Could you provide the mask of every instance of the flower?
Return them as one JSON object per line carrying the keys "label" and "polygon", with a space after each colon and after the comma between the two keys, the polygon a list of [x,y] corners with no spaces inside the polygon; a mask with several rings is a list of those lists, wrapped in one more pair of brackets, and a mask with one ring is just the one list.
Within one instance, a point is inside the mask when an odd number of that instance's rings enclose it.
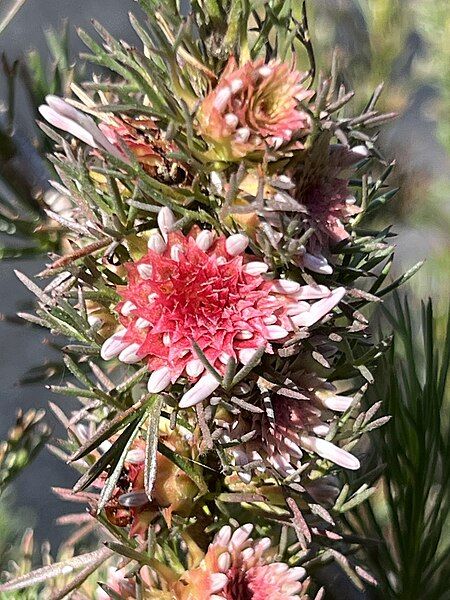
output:
{"label": "flower", "polygon": [[317,455],[347,469],[356,470],[360,467],[359,461],[354,455],[325,439],[330,429],[329,424],[334,412],[345,412],[353,401],[353,397],[338,394],[335,386],[312,374],[301,372],[294,375],[288,389],[267,392],[266,396],[260,398],[259,406],[264,410],[259,414],[252,413],[250,417],[242,411],[237,419],[219,421],[225,432],[223,438],[225,442],[235,442],[251,432],[255,432],[249,441],[232,446],[229,451],[237,467],[242,480],[247,483],[251,481],[251,473],[245,466],[254,463],[258,471],[274,470],[284,477],[293,476],[301,469],[305,452]]}
{"label": "flower", "polygon": [[47,103],[39,107],[39,112],[51,125],[69,133],[97,151],[105,151],[126,163],[130,162],[126,149],[134,155],[145,171],[157,179],[167,183],[180,185],[190,178],[186,166],[168,156],[176,151],[175,143],[166,140],[153,120],[145,117],[139,117],[131,118],[124,115],[120,117],[109,115],[103,112],[102,117],[104,121],[97,125],[93,119],[76,108],[63,99],[56,96],[49,95],[45,97]]}
{"label": "flower", "polygon": [[[350,148],[340,144],[333,144],[324,149],[323,144],[319,143],[307,165],[291,176],[295,186],[293,197],[306,208],[307,212],[305,227],[314,227],[316,232],[311,241],[315,243],[315,249],[321,252],[330,245],[348,239],[349,234],[344,227],[350,218],[360,212],[361,208],[355,204],[355,198],[349,187],[349,168],[367,156],[368,152],[365,146]],[[329,140],[323,139],[327,144]]]}
{"label": "flower", "polygon": [[246,524],[233,531],[230,526],[224,526],[219,530],[198,567],[187,570],[173,586],[171,598],[178,600],[305,600],[308,581],[302,582],[306,571],[301,567],[289,567],[286,563],[273,561],[271,557],[274,553],[269,537],[254,541],[250,536],[254,527],[250,524]]}
{"label": "flower", "polygon": [[160,233],[155,231],[150,237],[148,253],[140,260],[128,264],[128,285],[119,291],[123,299],[117,307],[122,328],[105,341],[101,350],[101,356],[105,361],[117,356],[124,363],[135,363],[145,360],[151,373],[148,385],[149,392],[159,393],[183,376],[195,384],[181,398],[180,407],[185,408],[194,405],[207,397],[219,387],[220,379],[207,370],[196,346],[219,375],[224,375],[230,358],[247,365],[260,347],[272,354],[272,342],[280,343],[296,333],[299,328],[307,328],[321,319],[342,299],[346,289],[340,288],[331,291],[325,286],[305,285],[286,279],[267,279],[262,275],[269,269],[267,264],[244,252],[249,240],[245,235],[217,236],[214,232],[196,227],[186,236],[180,231],[173,231],[174,217],[170,210],[162,209],[158,216]]}
{"label": "flower", "polygon": [[70,104],[61,98],[51,95],[47,95],[46,100],[47,104],[41,105],[38,110],[43,117],[53,126],[69,133],[93,148],[99,148],[106,151],[119,159],[124,160],[123,152],[122,152],[110,142],[91,117],[78,110]]}
{"label": "flower", "polygon": [[145,171],[153,177],[167,183],[180,185],[186,182],[189,178],[187,167],[178,161],[169,157],[170,154],[176,152],[177,148],[173,142],[165,139],[161,131],[152,119],[144,117],[131,118],[122,114],[121,118],[111,117],[108,122],[99,123],[99,127],[110,143],[123,152],[123,160],[127,157],[123,150],[124,146],[133,153]]}
{"label": "flower", "polygon": [[224,160],[236,160],[256,151],[264,151],[266,147],[277,149],[284,144],[305,136],[310,130],[311,125],[309,115],[299,107],[299,102],[307,100],[314,94],[301,86],[304,75],[288,64],[275,59],[265,64],[263,59],[248,62],[241,67],[237,66],[235,59],[231,57],[220,78],[217,85],[204,99],[197,114],[199,133],[213,146],[218,158]]}

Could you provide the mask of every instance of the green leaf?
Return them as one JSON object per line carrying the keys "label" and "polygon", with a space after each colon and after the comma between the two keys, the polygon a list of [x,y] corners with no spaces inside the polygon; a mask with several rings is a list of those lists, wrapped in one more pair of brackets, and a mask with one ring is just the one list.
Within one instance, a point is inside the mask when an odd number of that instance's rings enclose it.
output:
{"label": "green leaf", "polygon": [[46,566],[26,574],[3,584],[0,584],[0,592],[11,592],[32,586],[46,581],[46,580],[61,576],[66,576],[84,567],[91,566],[93,562],[99,566],[113,554],[108,548],[101,548],[92,552],[76,556],[68,560]]}
{"label": "green leaf", "polygon": [[159,426],[161,411],[163,404],[163,400],[162,396],[156,396],[150,409],[147,424],[146,445],[145,468],[145,474],[144,485],[145,491],[149,499],[151,499],[157,470],[157,454],[159,431]]}

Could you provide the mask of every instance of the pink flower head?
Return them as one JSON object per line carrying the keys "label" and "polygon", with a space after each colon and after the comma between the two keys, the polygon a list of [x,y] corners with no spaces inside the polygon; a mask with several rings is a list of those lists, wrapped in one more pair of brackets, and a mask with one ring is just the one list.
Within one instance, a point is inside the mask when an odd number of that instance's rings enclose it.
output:
{"label": "pink flower head", "polygon": [[194,227],[186,237],[181,231],[173,231],[175,218],[169,209],[162,209],[158,215],[159,231],[150,236],[148,253],[138,261],[128,264],[128,285],[120,290],[123,300],[117,307],[123,328],[104,342],[101,352],[104,361],[116,356],[124,363],[146,362],[151,373],[148,385],[149,392],[158,393],[183,376],[195,384],[181,398],[180,407],[189,407],[209,396],[220,384],[220,380],[207,370],[195,350],[195,342],[218,375],[223,375],[231,358],[246,365],[258,349],[264,347],[266,352],[273,353],[272,342],[279,343],[286,340],[301,328],[313,325],[335,307],[345,294],[345,288],[338,288],[333,291],[324,286],[303,285],[287,279],[268,279],[263,276],[269,265],[244,252],[249,241],[245,235],[217,236],[214,232]]}
{"label": "pink flower head", "polygon": [[51,125],[72,135],[95,150],[92,154],[97,155],[101,152],[107,152],[126,163],[130,162],[128,151],[133,155],[147,173],[161,181],[172,184],[182,184],[190,178],[186,165],[168,156],[177,150],[176,145],[171,141],[166,140],[163,134],[153,120],[145,117],[130,118],[124,115],[120,117],[105,114],[104,118],[108,120],[98,125],[92,118],[57,96],[48,95],[45,99],[47,103],[39,107],[39,112]]}
{"label": "pink flower head", "polygon": [[183,184],[189,177],[186,165],[169,156],[177,151],[177,147],[174,142],[167,140],[153,120],[145,117],[131,118],[121,114],[121,118],[111,117],[108,123],[101,123],[99,127],[110,143],[114,145],[123,155],[123,160],[128,160],[124,148],[128,149],[136,158],[144,170],[153,177],[168,184]]}
{"label": "pink flower head", "polygon": [[360,467],[359,460],[347,451],[325,439],[329,431],[329,422],[335,412],[343,412],[348,409],[354,398],[349,396],[338,395],[333,385],[311,374],[297,374],[289,396],[275,393],[269,393],[265,399],[261,399],[262,414],[249,417],[242,412],[237,421],[221,423],[225,430],[224,441],[236,441],[250,431],[257,431],[250,441],[233,446],[230,450],[236,464],[241,470],[240,475],[243,482],[249,482],[252,474],[245,468],[247,464],[255,464],[257,469],[264,472],[265,468],[274,469],[284,477],[292,476],[302,467],[305,452],[317,455],[347,469],[356,470]]}
{"label": "pink flower head", "polygon": [[314,94],[302,86],[303,75],[290,65],[275,59],[265,64],[263,59],[248,62],[239,69],[233,56],[229,61],[216,86],[203,101],[198,112],[199,133],[213,146],[219,158],[226,160],[236,160],[256,151],[262,151],[267,147],[276,149],[298,137],[303,137],[309,132],[311,124],[308,114],[298,106],[300,101],[308,100]]}
{"label": "pink flower head", "polygon": [[[211,600],[239,600],[243,599],[260,600],[295,600],[306,599],[306,593],[307,581],[304,585],[301,580],[305,577],[305,570],[301,567],[290,567],[284,562],[274,562],[271,558],[271,542],[269,538],[265,538],[255,541],[250,536],[253,529],[253,525],[245,524],[234,531],[228,526],[222,527],[210,545],[203,561],[198,570],[215,573],[219,582],[218,574],[223,575],[220,581],[223,587],[210,596]],[[189,573],[186,578],[189,582]]]}
{"label": "pink flower head", "polygon": [[316,233],[310,241],[314,246],[313,250],[321,252],[330,245],[348,239],[349,235],[345,227],[351,217],[359,213],[362,209],[355,204],[355,199],[349,187],[349,180],[348,169],[367,156],[367,149],[363,146],[351,149],[341,145],[331,145],[328,150],[315,158],[310,166],[311,172],[306,175],[300,171],[295,178],[296,182],[295,199],[303,205],[307,211],[306,221],[308,227],[315,227]]}

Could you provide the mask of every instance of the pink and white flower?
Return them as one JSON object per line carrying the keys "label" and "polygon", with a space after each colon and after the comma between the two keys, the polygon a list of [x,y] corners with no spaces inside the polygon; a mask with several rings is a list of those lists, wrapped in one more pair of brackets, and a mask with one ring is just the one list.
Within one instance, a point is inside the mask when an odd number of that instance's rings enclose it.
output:
{"label": "pink and white flower", "polygon": [[293,197],[306,208],[305,227],[314,227],[316,234],[310,239],[309,244],[313,251],[320,253],[327,250],[328,246],[349,239],[349,234],[345,227],[351,218],[361,211],[349,186],[349,180],[351,169],[355,164],[368,156],[368,149],[364,146],[358,146],[351,149],[339,144],[330,146],[324,151],[311,159],[307,169],[301,169],[292,176],[295,186]]}
{"label": "pink and white flower", "polygon": [[289,395],[268,391],[266,398],[261,398],[259,404],[264,411],[260,414],[249,414],[242,411],[236,420],[218,422],[225,429],[224,442],[238,442],[245,434],[254,431],[254,435],[248,442],[238,443],[229,449],[235,464],[239,469],[239,475],[244,482],[251,482],[251,471],[245,467],[255,463],[257,471],[264,473],[267,469],[274,470],[284,477],[293,477],[307,460],[310,453],[350,470],[357,470],[360,466],[359,461],[354,455],[325,439],[330,430],[329,422],[334,418],[334,413],[344,413],[353,402],[353,397],[339,394],[333,385],[311,374],[297,373],[291,385]]}
{"label": "pink and white flower", "polygon": [[309,114],[299,107],[300,102],[309,100],[313,94],[301,85],[306,74],[298,72],[292,65],[276,60],[265,63],[263,59],[248,62],[241,67],[237,66],[235,59],[231,57],[216,86],[204,99],[197,114],[199,133],[213,146],[218,158],[225,160],[236,160],[256,151],[263,151],[267,148],[277,149],[284,144],[303,137],[310,131],[311,125]]}
{"label": "pink and white flower", "polygon": [[39,107],[40,114],[53,126],[72,135],[94,149],[93,155],[98,155],[102,152],[106,152],[126,163],[130,163],[130,156],[134,156],[145,171],[153,177],[166,183],[181,185],[190,179],[187,166],[170,156],[178,150],[175,143],[166,139],[164,134],[153,120],[147,117],[138,117],[132,118],[125,115],[116,116],[108,113],[102,113],[102,121],[98,124],[88,115],[74,107],[65,100],[56,96],[49,95],[45,98],[47,103]]}
{"label": "pink and white flower", "polygon": [[263,538],[255,541],[250,537],[253,529],[252,524],[246,524],[233,531],[230,526],[223,526],[216,535],[199,567],[186,572],[176,586],[180,593],[173,596],[179,600],[189,599],[228,600],[307,600],[306,591],[309,581],[304,581],[305,569],[301,567],[290,567],[285,563],[272,561],[273,552],[270,538]]}
{"label": "pink and white flower", "polygon": [[[128,285],[119,291],[123,299],[117,307],[122,328],[105,341],[100,352],[105,361],[117,356],[119,360],[128,364],[146,361],[151,374],[148,384],[149,392],[159,393],[183,376],[194,384],[181,398],[180,407],[185,408],[194,405],[207,397],[217,389],[230,359],[245,364],[249,363],[256,351],[262,347],[269,353],[273,353],[272,344],[283,343],[302,328],[308,328],[320,320],[336,306],[345,294],[344,287],[331,291],[325,286],[303,285],[288,279],[270,279],[264,276],[269,265],[244,252],[250,242],[245,235],[218,236],[215,232],[194,227],[188,235],[174,230],[175,218],[171,210],[163,208],[158,215],[159,231],[154,231],[148,242],[148,253],[140,260],[128,264]],[[208,370],[197,352],[195,343],[217,373],[217,377]]]}

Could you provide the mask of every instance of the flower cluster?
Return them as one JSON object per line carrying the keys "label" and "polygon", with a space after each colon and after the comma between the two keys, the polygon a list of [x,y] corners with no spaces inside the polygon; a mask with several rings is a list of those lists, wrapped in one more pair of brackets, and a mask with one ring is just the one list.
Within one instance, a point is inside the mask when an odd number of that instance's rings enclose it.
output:
{"label": "flower cluster", "polygon": [[[87,38],[100,64],[110,66],[122,79],[73,88],[78,100],[48,96],[39,113],[59,132],[51,134],[59,145],[53,161],[62,183],[52,182],[66,202],[53,202],[49,215],[61,232],[62,250],[40,275],[54,278],[43,291],[22,275],[22,279],[39,298],[38,323],[75,340],[64,348],[66,366],[78,381],[54,390],[78,398],[82,408],[67,416],[57,412],[70,434],[56,451],[82,473],[73,490],[90,506],[86,534],[95,531],[109,540],[94,559],[116,561],[118,573],[108,575],[102,593],[117,598],[168,600],[306,600],[310,583],[302,565],[318,563],[348,550],[340,531],[342,507],[355,505],[368,490],[347,472],[361,469],[360,437],[381,423],[371,422],[378,406],[361,411],[363,380],[372,381],[371,368],[383,348],[371,340],[362,307],[375,299],[388,271],[382,261],[391,254],[383,233],[360,232],[356,225],[383,185],[369,177],[354,186],[357,173],[368,166],[373,139],[362,130],[365,120],[375,119],[374,111],[353,120],[336,115],[347,96],[329,80],[299,71],[294,49],[301,42],[312,57],[308,31],[287,11],[249,0],[249,15],[232,9],[226,28],[210,7],[229,3],[191,3],[189,18],[177,12],[176,3],[163,3],[150,17],[150,35],[134,20],[134,28],[143,41],[143,53],[99,30],[106,40],[102,48]],[[263,539],[251,539],[254,522]],[[350,570],[349,561],[342,555],[339,563]]]}

